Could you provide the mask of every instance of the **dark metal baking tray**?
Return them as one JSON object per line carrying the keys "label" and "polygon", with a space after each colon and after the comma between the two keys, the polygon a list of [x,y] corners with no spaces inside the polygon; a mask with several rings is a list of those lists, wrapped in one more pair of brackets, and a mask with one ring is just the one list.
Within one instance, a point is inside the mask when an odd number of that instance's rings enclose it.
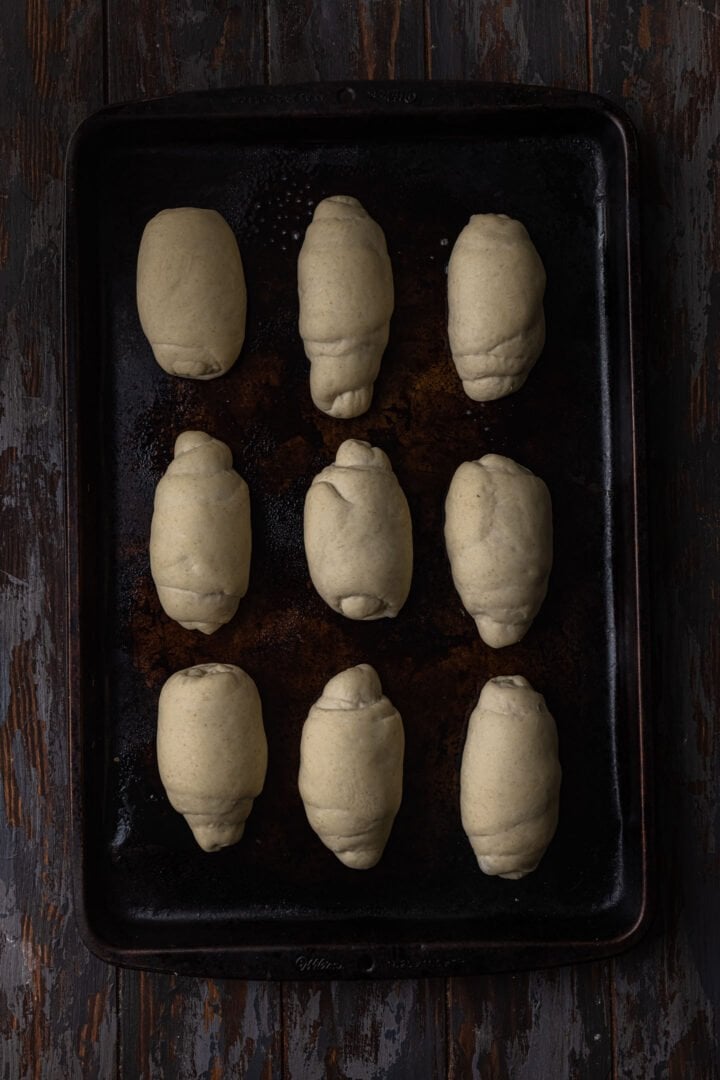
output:
{"label": "dark metal baking tray", "polygon": [[[79,921],[89,947],[111,962],[192,973],[254,977],[389,976],[473,972],[543,965],[612,954],[634,942],[648,921],[650,852],[641,587],[644,553],[637,346],[636,149],[628,119],[600,98],[548,89],[471,84],[379,83],[211,91],[105,109],[80,126],[68,155],[65,274],[69,512],[69,666],[75,895]],[[296,257],[316,201],[334,192],[355,194],[385,230],[395,275],[397,310],[371,410],[353,421],[332,420],[313,408],[297,326]],[[521,672],[543,693],[558,723],[564,777],[558,833],[536,872],[519,882],[487,878],[478,869],[459,821],[458,771],[468,716],[487,677]],[[403,803],[381,864],[367,873],[346,869],[321,845],[307,824],[297,789],[299,736],[308,709],[332,673],[363,660],[373,664],[404,719],[407,741]],[[456,465],[490,451],[508,454],[543,477],[552,492],[555,519],[555,564],[546,602],[522,644],[496,652],[484,646],[452,587],[442,534],[444,496]],[[254,544],[250,590],[233,622],[209,638],[185,631],[162,614],[149,574],[147,546],[154,487],[170,459],[175,436],[186,428],[202,428],[227,442],[251,489]],[[237,662],[255,678],[262,697],[269,747],[268,776],[240,845],[205,855],[163,795],[154,754],[157,697],[162,683],[175,669],[210,660]],[[210,383],[175,379],[158,368],[139,326],[134,294],[135,261],[143,224],[160,209],[175,205],[213,206],[229,220],[241,243],[249,294],[247,339],[240,359],[229,374]],[[416,567],[410,599],[397,619],[362,625],[330,612],[310,586],[302,545],[302,506],[309,481],[348,436],[368,439],[388,452],[412,507]],[[472,212],[505,212],[524,221],[547,267],[547,345],[523,390],[500,401],[478,405],[464,395],[451,363],[446,336],[446,265],[453,242]]]}

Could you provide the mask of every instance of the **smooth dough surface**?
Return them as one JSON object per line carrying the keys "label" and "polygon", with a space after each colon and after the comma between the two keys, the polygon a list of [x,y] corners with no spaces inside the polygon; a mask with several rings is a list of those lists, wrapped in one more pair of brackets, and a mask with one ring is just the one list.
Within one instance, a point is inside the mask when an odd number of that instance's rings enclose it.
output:
{"label": "smooth dough surface", "polygon": [[448,268],[448,331],[452,357],[466,393],[475,401],[488,401],[503,397],[521,388],[542,350],[545,340],[545,322],[543,304],[546,276],[542,262],[524,226],[520,222],[505,215],[473,215],[453,246]]}
{"label": "smooth dough surface", "polygon": [[140,244],[137,267],[137,304],[142,328],[151,345],[158,364],[169,374],[192,379],[209,380],[224,374],[237,359],[244,341],[247,299],[243,266],[235,235],[223,217],[214,210],[184,207],[161,211],[147,223]]}
{"label": "smooth dough surface", "polygon": [[361,440],[346,440],[338,449],[335,463],[325,468],[314,478],[306,497],[304,515],[304,541],[311,579],[319,594],[332,609],[352,619],[369,620],[396,616],[408,596],[412,575],[413,558],[411,517],[406,498],[384,452]]}
{"label": "smooth dough surface", "polygon": [[254,800],[263,788],[267,764],[267,747],[260,699],[254,680],[240,668],[231,664],[207,663],[179,671],[167,680],[161,691],[158,710],[157,757],[161,779],[172,806],[185,817],[199,846],[209,853],[240,841]]}
{"label": "smooth dough surface", "polygon": [[248,587],[251,550],[251,526],[249,493],[245,481],[232,467],[232,455],[227,445],[203,432],[187,431],[178,436],[175,445],[175,456],[156,488],[150,540],[150,566],[160,601],[167,615],[188,629],[196,629],[209,635],[233,617]]}
{"label": "smooth dough surface", "polygon": [[361,664],[340,672],[328,682],[319,700],[312,706],[302,731],[299,788],[309,823],[322,841],[347,867],[366,870],[379,862],[401,802],[404,746],[404,732],[400,715],[383,693],[377,673],[370,665]]}
{"label": "smooth dough surface", "polygon": [[470,719],[461,765],[460,794],[462,824],[484,873],[512,879],[521,878],[535,869],[556,831],[558,818],[561,777],[556,724],[543,699],[523,676],[496,677],[486,683]]}
{"label": "smooth dough surface", "polygon": [[349,418],[364,414],[370,404],[383,353],[387,344],[394,301],[392,270],[383,231],[354,197],[337,195],[320,201],[306,232],[298,262],[299,327],[306,354],[311,363],[310,384],[312,399],[318,408],[334,417]]}
{"label": "smooth dough surface", "polygon": [[454,474],[445,503],[445,539],[454,583],[464,606],[475,620],[482,639],[491,647],[498,648],[513,644],[522,639],[545,598],[552,561],[552,511],[549,491],[541,479],[509,458],[489,453],[479,460],[463,463]]}

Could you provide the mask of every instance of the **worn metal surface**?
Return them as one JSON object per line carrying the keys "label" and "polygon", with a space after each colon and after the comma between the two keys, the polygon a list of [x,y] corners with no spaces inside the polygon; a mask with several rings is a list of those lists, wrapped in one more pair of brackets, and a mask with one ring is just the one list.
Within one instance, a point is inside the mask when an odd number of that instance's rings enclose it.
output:
{"label": "worn metal surface", "polygon": [[[200,3],[196,0],[55,2],[32,0],[5,13],[3,39],[3,185],[0,201],[0,264],[3,276],[1,464],[3,647],[1,741],[0,919],[0,1072],[7,1077],[130,1076],[471,1077],[716,1077],[720,970],[717,963],[717,741],[718,651],[714,612],[719,585],[717,468],[718,270],[718,17],[714,5],[674,1],[629,6],[610,0],[535,4],[526,0],[453,2],[399,3]],[[639,127],[644,164],[651,540],[649,567],[652,593],[661,862],[660,917],[651,937],[620,961],[510,977],[387,984],[242,984],[113,971],[87,956],[71,920],[65,852],[66,739],[62,722],[62,499],[59,270],[62,152],[72,125],[107,100],[247,82],[417,74],[436,77],[500,78],[595,89],[627,107]]]}

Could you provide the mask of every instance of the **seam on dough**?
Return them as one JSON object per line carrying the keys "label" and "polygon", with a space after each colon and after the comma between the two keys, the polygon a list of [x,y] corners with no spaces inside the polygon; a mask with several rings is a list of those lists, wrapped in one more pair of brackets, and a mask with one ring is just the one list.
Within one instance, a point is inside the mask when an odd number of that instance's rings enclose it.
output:
{"label": "seam on dough", "polygon": [[[496,360],[500,360],[505,363],[521,363],[525,364],[531,362],[528,354],[507,356],[491,351],[485,352],[476,352],[456,353],[457,360],[467,360],[465,359],[480,360],[489,359]],[[478,379],[485,378],[496,377],[493,373],[488,375],[479,375],[464,381],[472,381]]]}
{"label": "seam on dough", "polygon": [[[367,836],[375,830],[377,826],[386,822],[391,815],[386,814],[377,818],[369,820],[368,824],[360,832],[344,833],[327,830],[325,835],[334,836],[346,840],[359,839]],[[306,802],[306,805],[312,810],[336,812],[340,810],[349,814],[351,808],[327,807],[323,807],[312,804]]]}
{"label": "seam on dough", "polygon": [[151,341],[152,348],[173,349],[182,352],[190,352],[198,354],[202,358],[209,359],[219,367],[223,366],[221,362],[217,357],[215,353],[209,349],[207,345],[200,343],[189,345],[183,345],[174,342],[156,341]]}
{"label": "seam on dough", "polygon": [[372,339],[376,337],[384,337],[389,319],[381,322],[369,329],[350,337],[339,337],[318,338],[303,337],[303,341],[306,348],[313,348],[317,346],[325,346],[332,345],[340,351],[331,353],[333,359],[343,357],[345,351],[356,350],[359,343],[366,345],[372,343]]}
{"label": "seam on dough", "polygon": [[[312,482],[311,487],[319,487],[324,485],[332,490],[337,498],[349,506],[353,506],[354,505],[351,500],[347,499],[338,489],[336,485],[330,480],[325,479]],[[345,466],[333,466],[340,468],[348,468]]]}
{"label": "seam on dough", "polygon": [[525,817],[514,823],[506,826],[495,828],[489,831],[484,831],[474,830],[472,835],[478,837],[499,837],[514,833],[518,830],[525,827],[530,824],[540,822],[553,808],[555,799],[545,804],[544,808],[538,813]]}
{"label": "seam on dough", "polygon": [[241,599],[243,594],[218,591],[207,592],[203,593],[193,589],[170,585],[164,585],[161,581],[157,581],[157,587],[170,591],[178,593],[188,594],[205,599],[215,596],[218,597],[225,597],[233,599]]}

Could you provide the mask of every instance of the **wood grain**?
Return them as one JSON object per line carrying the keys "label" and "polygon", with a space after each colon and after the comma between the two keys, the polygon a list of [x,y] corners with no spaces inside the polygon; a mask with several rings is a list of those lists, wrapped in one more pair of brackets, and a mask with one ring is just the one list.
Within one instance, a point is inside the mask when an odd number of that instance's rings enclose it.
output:
{"label": "wood grain", "polygon": [[272,1080],[281,1076],[282,1046],[279,996],[267,993],[263,983],[202,980],[169,975],[163,976],[142,972],[123,979],[120,1006],[124,1021],[119,1074],[128,1080],[149,1080],[156,1077],[171,1077],[175,1080],[195,1080],[199,1077],[223,1080],[227,1077],[242,1077],[248,1080]]}
{"label": "wood grain", "polygon": [[654,1075],[711,1077],[718,1076],[717,1027],[720,998],[720,931],[716,914],[720,883],[718,815],[720,741],[716,721],[720,660],[716,599],[720,590],[717,477],[718,359],[720,352],[720,149],[718,117],[720,113],[720,17],[712,5],[666,1],[629,8],[597,0],[592,5],[593,87],[625,107],[639,129],[644,170],[643,209],[648,440],[648,498],[651,545],[651,605],[654,720],[656,725],[659,880],[657,932],[637,949],[615,961],[613,977],[618,1034],[617,1076],[635,1080]]}
{"label": "wood grain", "polygon": [[381,983],[327,983],[285,984],[283,997],[285,1034],[284,1080],[311,1080],[322,1077],[334,1080],[350,1077],[376,1078],[380,1080],[403,1080],[408,1077],[438,1080],[445,1076],[445,1048],[444,981],[440,979]]}
{"label": "wood grain", "polygon": [[458,78],[505,82],[519,82],[585,89],[587,77],[587,48],[585,3],[580,0],[566,0],[560,3],[549,0],[504,0],[500,3],[489,0],[429,0],[429,73],[432,78],[445,79]]}
{"label": "wood grain", "polygon": [[216,88],[263,82],[265,57],[264,0],[243,0],[242,4],[221,0],[209,4],[194,0],[108,0],[108,88],[109,102],[159,96],[183,90]]}
{"label": "wood grain", "polygon": [[449,1076],[454,1078],[479,1077],[483,1080],[533,1080],[537,1077],[561,1077],[571,1080],[606,1077],[610,1074],[612,1053],[610,999],[606,963],[508,976],[491,976],[453,980],[450,989],[449,1024]]}
{"label": "wood grain", "polygon": [[290,4],[279,0],[268,0],[268,42],[269,80],[274,83],[333,80],[398,78],[422,78],[425,70],[425,26],[422,0],[354,0],[350,3],[338,3],[333,0],[296,0]]}
{"label": "wood grain", "polygon": [[100,2],[31,2],[5,10],[0,83],[2,181],[0,226],[1,316],[0,490],[2,494],[0,577],[3,647],[0,651],[0,771],[3,793],[0,810],[0,1074],[11,1079],[110,1076],[114,1070],[116,1018],[114,972],[88,954],[80,941],[71,914],[69,823],[67,814],[68,758],[65,717],[64,597],[64,487],[62,437],[62,334],[59,284],[63,201],[63,159],[66,140],[79,119],[102,102],[102,31]]}

